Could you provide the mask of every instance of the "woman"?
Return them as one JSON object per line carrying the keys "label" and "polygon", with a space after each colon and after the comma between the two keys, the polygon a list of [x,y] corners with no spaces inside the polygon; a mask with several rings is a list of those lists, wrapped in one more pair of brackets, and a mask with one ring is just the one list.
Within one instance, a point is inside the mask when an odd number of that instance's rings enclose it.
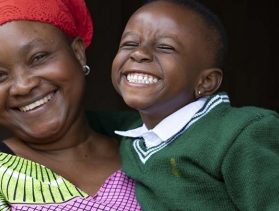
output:
{"label": "woman", "polygon": [[91,42],[93,27],[89,13],[83,0],[7,0],[0,3],[0,125],[10,130],[15,136],[2,142],[0,156],[0,210],[139,210],[134,193],[134,182],[121,171],[121,163],[118,153],[118,142],[114,139],[100,134],[91,130],[83,111],[83,99],[85,80],[84,75],[88,74],[90,70],[86,63],[85,49]]}

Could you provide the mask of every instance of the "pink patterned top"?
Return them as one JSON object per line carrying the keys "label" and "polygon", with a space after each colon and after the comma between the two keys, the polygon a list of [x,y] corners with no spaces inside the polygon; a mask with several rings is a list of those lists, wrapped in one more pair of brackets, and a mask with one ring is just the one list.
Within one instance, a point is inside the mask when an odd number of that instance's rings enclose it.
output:
{"label": "pink patterned top", "polygon": [[44,166],[17,156],[1,152],[0,153],[0,211],[76,211],[140,211],[141,209],[135,197],[135,181],[130,178],[121,170],[119,170],[110,176],[101,187],[95,196],[90,196],[79,189],[62,177]]}

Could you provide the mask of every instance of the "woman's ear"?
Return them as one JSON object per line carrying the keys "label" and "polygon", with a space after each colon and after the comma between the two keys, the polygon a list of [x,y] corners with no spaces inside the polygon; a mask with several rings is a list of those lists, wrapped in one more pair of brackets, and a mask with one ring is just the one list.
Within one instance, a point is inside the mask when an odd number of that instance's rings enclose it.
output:
{"label": "woman's ear", "polygon": [[202,71],[200,79],[197,86],[196,85],[195,93],[195,97],[198,98],[205,96],[209,96],[217,91],[220,86],[222,82],[223,77],[223,73],[221,69],[217,68],[211,68]]}
{"label": "woman's ear", "polygon": [[71,47],[77,59],[80,63],[82,66],[86,65],[86,60],[85,47],[84,42],[80,37],[76,37],[78,38],[74,39],[71,45]]}

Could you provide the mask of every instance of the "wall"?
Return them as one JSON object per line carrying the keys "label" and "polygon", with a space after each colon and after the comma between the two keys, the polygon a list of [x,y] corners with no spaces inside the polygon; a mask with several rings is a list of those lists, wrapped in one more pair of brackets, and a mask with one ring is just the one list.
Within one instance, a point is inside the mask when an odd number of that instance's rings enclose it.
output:
{"label": "wall", "polygon": [[[278,39],[279,35],[278,23],[279,17],[279,0],[260,1],[242,0],[199,0],[219,16],[223,23],[227,31],[229,44],[229,51],[224,69],[225,73],[225,79],[222,88],[227,91],[231,99],[232,105],[237,106],[241,106],[252,105],[272,109],[279,111],[279,43]],[[95,27],[94,38],[92,44],[87,51],[88,64],[91,68],[91,73],[87,78],[86,109],[99,110],[125,110],[129,109],[115,91],[111,83],[110,76],[111,63],[116,53],[120,37],[128,18],[139,6],[143,4],[144,0],[104,0],[100,1],[94,0],[86,0],[91,12]],[[0,129],[0,139],[2,139],[10,135],[7,131]]]}
{"label": "wall", "polygon": [[[278,41],[279,33],[277,21],[279,20],[278,5],[278,0],[259,1],[243,0],[199,0],[220,17],[227,31],[229,44],[229,52],[227,56],[224,69],[225,73],[223,88],[230,96],[233,106],[239,106],[252,105],[277,110],[279,113],[279,90],[278,86],[279,80],[279,43]],[[87,53],[88,63],[91,67],[93,72],[87,79],[87,95],[86,108],[97,110],[123,110],[128,109],[124,104],[122,100],[114,90],[111,84],[110,75],[111,62],[116,52],[121,33],[128,18],[135,9],[145,1],[141,0],[133,0],[133,4],[128,0],[122,0],[112,1],[106,0],[102,1],[87,0],[89,6],[95,23],[95,35],[94,40]]]}

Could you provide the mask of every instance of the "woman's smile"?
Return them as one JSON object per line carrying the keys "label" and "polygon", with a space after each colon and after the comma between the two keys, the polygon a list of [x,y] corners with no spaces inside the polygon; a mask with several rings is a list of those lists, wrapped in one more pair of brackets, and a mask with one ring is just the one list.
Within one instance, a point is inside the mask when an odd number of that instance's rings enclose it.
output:
{"label": "woman's smile", "polygon": [[22,107],[19,107],[19,110],[23,112],[27,112],[32,110],[50,101],[54,94],[53,92],[44,97],[40,99],[35,101],[35,102],[29,104]]}

